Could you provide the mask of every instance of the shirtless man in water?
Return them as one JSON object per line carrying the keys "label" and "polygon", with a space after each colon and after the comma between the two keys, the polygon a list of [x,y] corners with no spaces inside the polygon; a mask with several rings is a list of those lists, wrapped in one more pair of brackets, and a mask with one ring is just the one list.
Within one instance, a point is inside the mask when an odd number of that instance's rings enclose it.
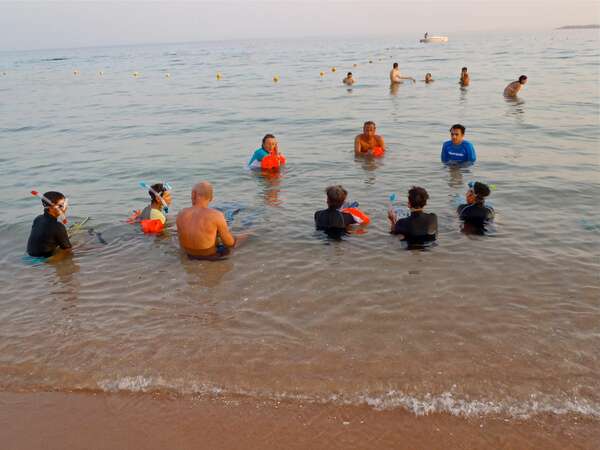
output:
{"label": "shirtless man in water", "polygon": [[[176,221],[180,245],[183,250],[193,259],[211,259],[226,256],[239,241],[230,233],[223,212],[208,207],[213,198],[213,188],[209,182],[204,181],[198,183],[193,187],[191,195],[192,207],[186,208],[179,212]],[[218,244],[217,238],[220,238],[222,244]]]}
{"label": "shirtless man in water", "polygon": [[504,91],[504,96],[509,97],[516,97],[518,92],[520,91],[523,86],[527,83],[527,76],[525,75],[521,75],[518,80],[512,82],[508,85],[506,87]]}
{"label": "shirtless man in water", "polygon": [[371,121],[366,121],[363,126],[363,133],[356,136],[354,148],[355,148],[355,155],[373,155],[374,148],[380,148],[385,152],[385,145],[383,137],[375,134],[376,132],[376,127],[375,123]]}
{"label": "shirtless man in water", "polygon": [[411,81],[415,82],[417,81],[412,77],[408,77],[402,76],[398,67],[398,63],[396,62],[394,63],[393,64],[393,68],[390,73],[390,80],[392,84],[398,83],[402,83],[403,81],[401,80],[413,80]]}

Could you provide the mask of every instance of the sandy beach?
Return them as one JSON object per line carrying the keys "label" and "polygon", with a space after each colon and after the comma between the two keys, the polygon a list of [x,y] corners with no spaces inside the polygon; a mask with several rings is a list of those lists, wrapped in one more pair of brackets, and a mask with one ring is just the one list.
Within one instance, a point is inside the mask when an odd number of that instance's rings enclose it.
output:
{"label": "sandy beach", "polygon": [[376,449],[594,449],[600,439],[600,427],[597,421],[571,415],[561,416],[552,415],[538,416],[535,421],[508,420],[499,418],[467,419],[440,413],[419,417],[401,410],[377,411],[367,407],[339,407],[290,402],[258,402],[245,398],[204,399],[200,398],[176,398],[162,395],[86,393],[4,393],[0,395],[0,440],[4,449],[16,450],[45,449],[86,449],[90,450],[119,449]]}

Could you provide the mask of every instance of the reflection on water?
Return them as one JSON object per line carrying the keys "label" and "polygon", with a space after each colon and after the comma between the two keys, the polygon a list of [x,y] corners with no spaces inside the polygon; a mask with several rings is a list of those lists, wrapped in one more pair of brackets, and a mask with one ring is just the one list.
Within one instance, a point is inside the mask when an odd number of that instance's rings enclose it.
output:
{"label": "reflection on water", "polygon": [[403,83],[391,83],[390,86],[390,95],[395,96],[398,94],[400,87],[400,85]]}
{"label": "reflection on water", "polygon": [[465,184],[463,177],[463,170],[460,166],[454,165],[447,165],[448,173],[449,177],[448,178],[448,186],[452,188],[462,188]]}
{"label": "reflection on water", "polygon": [[521,115],[525,113],[525,109],[523,106],[525,104],[525,100],[518,97],[519,96],[513,97],[508,97],[504,96],[505,101],[508,106],[507,111],[507,116],[512,116],[519,119]]}
{"label": "reflection on water", "polygon": [[280,188],[284,170],[280,171],[252,171],[253,176],[257,179],[262,196],[266,205],[276,207],[282,206],[279,198]]}

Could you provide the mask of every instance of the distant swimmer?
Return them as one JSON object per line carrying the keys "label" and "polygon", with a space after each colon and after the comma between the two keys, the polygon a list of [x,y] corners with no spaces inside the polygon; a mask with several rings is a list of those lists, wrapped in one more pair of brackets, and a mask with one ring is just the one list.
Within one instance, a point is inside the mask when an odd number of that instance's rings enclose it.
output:
{"label": "distant swimmer", "polygon": [[504,96],[509,97],[516,97],[518,93],[527,82],[527,76],[525,75],[521,75],[518,80],[514,81],[507,85],[505,89],[504,90]]}
{"label": "distant swimmer", "polygon": [[344,207],[348,192],[340,185],[329,186],[326,190],[328,208],[323,210],[316,211],[314,215],[315,223],[317,230],[325,231],[330,237],[338,238],[347,232],[350,225],[359,224],[367,224],[371,221],[364,213],[357,208],[352,206]]}
{"label": "distant swimmer", "polygon": [[485,198],[489,196],[491,191],[488,185],[477,181],[469,183],[469,189],[466,194],[466,203],[458,206],[457,211],[461,220],[464,222],[464,231],[476,234],[484,234],[485,230],[485,225],[494,219],[495,213],[494,209],[490,206],[485,204]]}
{"label": "distant swimmer", "polygon": [[343,79],[343,83],[347,85],[353,85],[355,82],[355,78],[354,80],[352,72],[348,72],[346,77]]}
{"label": "distant swimmer", "polygon": [[143,209],[137,218],[140,222],[142,230],[146,233],[158,233],[163,230],[167,219],[163,211],[166,205],[170,205],[172,201],[171,195],[166,186],[161,183],[158,183],[151,186],[148,192],[151,200],[151,203]]}
{"label": "distant swimmer", "polygon": [[68,207],[68,202],[66,198],[62,193],[54,191],[50,191],[43,194],[42,199],[44,210],[43,214],[36,217],[33,223],[27,245],[27,253],[33,257],[49,257],[53,255],[58,248],[68,251],[72,248],[65,225],[57,220],[61,217],[64,217]]}
{"label": "distant swimmer", "polygon": [[236,239],[229,231],[224,214],[218,210],[210,208],[209,204],[213,199],[213,188],[209,182],[204,181],[198,183],[193,187],[191,195],[192,207],[186,208],[179,212],[176,221],[180,246],[191,259],[203,259],[212,260],[222,258],[230,254],[231,250],[245,237],[240,236]]}
{"label": "distant swimmer", "polygon": [[460,78],[459,83],[462,87],[466,87],[469,86],[470,82],[470,75],[469,75],[467,67],[463,67],[461,70]]}
{"label": "distant swimmer", "polygon": [[427,84],[434,82],[434,80],[431,73],[427,73],[423,81]]}
{"label": "distant swimmer", "polygon": [[393,67],[390,73],[390,80],[392,84],[397,83],[402,83],[404,79],[405,80],[413,80],[411,81],[416,82],[415,78],[410,77],[402,76],[398,67],[398,63],[396,61],[394,64],[393,62]]}
{"label": "distant swimmer", "polygon": [[408,206],[410,209],[410,217],[398,218],[393,210],[388,210],[388,218],[390,222],[390,232],[395,235],[398,235],[410,245],[422,245],[436,240],[437,236],[438,226],[437,216],[432,213],[425,213],[424,208],[429,197],[428,193],[424,188],[413,186],[408,192]]}
{"label": "distant swimmer", "polygon": [[429,35],[428,36],[428,32],[427,31],[424,35],[424,39],[427,39]]}
{"label": "distant swimmer", "polygon": [[376,124],[371,121],[366,121],[363,126],[363,133],[356,136],[354,145],[355,155],[372,156],[378,157],[383,155],[386,149],[383,137],[376,134]]}
{"label": "distant swimmer", "polygon": [[451,127],[450,132],[451,140],[444,142],[441,153],[441,161],[446,164],[455,164],[474,163],[476,160],[476,155],[474,147],[469,141],[463,139],[466,129],[462,124],[456,124]]}
{"label": "distant swimmer", "polygon": [[248,164],[248,168],[261,170],[279,170],[286,162],[285,157],[280,153],[277,140],[273,134],[266,134],[263,138],[261,147],[254,152]]}

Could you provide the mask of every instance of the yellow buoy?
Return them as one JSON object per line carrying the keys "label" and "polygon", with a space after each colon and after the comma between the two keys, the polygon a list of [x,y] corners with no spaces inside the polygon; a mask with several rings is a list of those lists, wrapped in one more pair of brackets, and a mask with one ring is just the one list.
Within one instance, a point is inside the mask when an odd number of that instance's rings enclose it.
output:
{"label": "yellow buoy", "polygon": [[137,72],[133,72],[133,77],[138,77],[139,76],[139,72],[135,71]]}
{"label": "yellow buoy", "polygon": [[279,80],[279,76],[277,75],[276,75],[273,77],[273,81],[276,82],[280,81]]}
{"label": "yellow buoy", "polygon": [[358,64],[354,63],[353,66],[354,68],[358,67]]}
{"label": "yellow buoy", "polygon": [[220,72],[217,72],[216,75],[216,79],[219,80],[223,77],[222,76]]}
{"label": "yellow buoy", "polygon": [[78,70],[74,70],[73,74],[74,76],[78,76],[80,73],[80,71]]}
{"label": "yellow buoy", "polygon": [[166,73],[165,76],[166,78],[170,78],[171,74],[170,76],[170,73]]}
{"label": "yellow buoy", "polygon": [[369,60],[369,64],[372,64],[374,62],[371,60]]}
{"label": "yellow buoy", "polygon": [[337,68],[336,70],[336,67],[332,67],[331,70],[332,72],[336,72]]}
{"label": "yellow buoy", "polygon": [[104,72],[103,71],[99,71],[98,74],[99,76],[103,76]]}
{"label": "yellow buoy", "polygon": [[321,78],[322,77],[326,76],[325,75],[325,74],[322,70],[320,73]]}

